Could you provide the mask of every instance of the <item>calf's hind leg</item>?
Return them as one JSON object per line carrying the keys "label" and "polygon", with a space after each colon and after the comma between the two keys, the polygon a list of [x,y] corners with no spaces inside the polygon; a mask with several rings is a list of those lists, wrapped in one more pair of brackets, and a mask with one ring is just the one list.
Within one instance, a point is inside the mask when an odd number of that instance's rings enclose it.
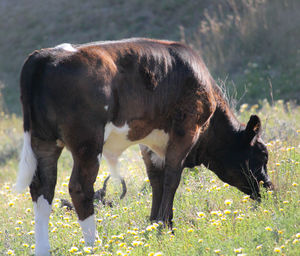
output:
{"label": "calf's hind leg", "polygon": [[147,147],[143,145],[140,145],[140,147],[143,159],[145,164],[148,177],[150,181],[150,184],[152,188],[152,204],[150,218],[151,221],[157,220],[159,208],[161,203],[163,192],[163,186],[164,174],[163,165],[163,160],[161,160],[162,163],[158,163],[158,161],[155,162],[157,163],[153,163],[153,159],[150,158],[153,157],[159,157],[156,154]]}
{"label": "calf's hind leg", "polygon": [[32,199],[34,204],[35,222],[35,254],[40,256],[45,255],[50,255],[50,246],[48,236],[48,225],[51,208],[52,201],[54,196],[54,192],[57,179],[57,161],[62,151],[62,147],[58,147],[55,141],[47,141],[41,140],[35,137],[31,137],[31,142],[33,151],[37,160],[37,169],[34,177],[31,183],[30,187],[30,191]]}
{"label": "calf's hind leg", "polygon": [[72,173],[69,184],[69,192],[71,196],[72,200],[74,206],[79,219],[79,223],[82,229],[83,234],[84,238],[86,244],[92,246],[94,243],[96,236],[96,226],[95,221],[93,200],[94,196],[94,188],[93,186],[97,176],[99,167],[99,162],[97,157],[102,151],[102,141],[100,144],[98,138],[94,139],[81,140],[81,143],[74,146],[72,146],[71,150],[74,162]]}

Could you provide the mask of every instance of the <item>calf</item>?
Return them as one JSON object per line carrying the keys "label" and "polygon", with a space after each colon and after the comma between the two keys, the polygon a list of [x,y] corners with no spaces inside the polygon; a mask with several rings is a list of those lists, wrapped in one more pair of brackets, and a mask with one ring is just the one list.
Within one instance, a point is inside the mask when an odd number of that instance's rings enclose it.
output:
{"label": "calf", "polygon": [[86,244],[93,245],[96,235],[96,230],[93,204],[94,192],[93,185],[96,179],[102,154],[106,159],[114,176],[118,176],[117,167],[118,158],[126,148],[134,144],[142,144],[141,149],[153,191],[151,220],[161,221],[170,225],[173,216],[172,209],[174,195],[179,184],[183,168],[203,164],[212,170],[223,180],[255,198],[259,198],[259,182],[263,181],[266,187],[272,186],[267,174],[266,166],[268,158],[267,149],[260,138],[261,124],[258,116],[252,116],[246,126],[239,123],[230,110],[220,90],[213,80],[201,58],[186,45],[176,42],[145,39],[130,39],[111,42],[99,42],[82,45],[63,44],[56,47],[36,51],[29,56],[23,67],[21,75],[21,99],[23,108],[24,130],[24,143],[21,155],[20,168],[16,186],[20,192],[30,184],[30,191],[34,205],[35,221],[36,255],[50,255],[50,248],[48,237],[48,223],[57,176],[57,161],[64,146],[71,151],[74,163],[69,185],[69,190],[82,230]]}

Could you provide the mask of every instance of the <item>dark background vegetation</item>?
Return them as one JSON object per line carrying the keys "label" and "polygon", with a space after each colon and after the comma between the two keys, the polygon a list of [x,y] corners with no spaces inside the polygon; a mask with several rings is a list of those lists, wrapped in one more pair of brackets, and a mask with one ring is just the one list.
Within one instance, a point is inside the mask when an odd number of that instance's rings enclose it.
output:
{"label": "dark background vegetation", "polygon": [[232,95],[238,100],[237,104],[246,103],[256,103],[265,98],[270,101],[278,99],[291,100],[300,103],[300,81],[299,77],[300,61],[300,0],[189,0],[166,0],[162,1],[150,0],[91,0],[87,1],[75,0],[50,0],[46,1],[34,0],[0,0],[0,108],[6,112],[20,114],[21,110],[19,102],[19,87],[18,83],[20,70],[27,55],[35,49],[54,46],[63,42],[76,43],[82,43],[91,41],[120,39],[130,37],[149,37],[183,41],[190,45],[202,55],[216,80],[221,84],[225,85]]}

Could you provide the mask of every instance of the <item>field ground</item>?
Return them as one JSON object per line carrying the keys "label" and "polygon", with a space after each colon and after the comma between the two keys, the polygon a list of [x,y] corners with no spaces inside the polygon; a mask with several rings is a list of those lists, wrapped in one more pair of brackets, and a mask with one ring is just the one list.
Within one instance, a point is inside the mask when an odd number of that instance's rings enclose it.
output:
{"label": "field ground", "polygon": [[[113,207],[103,206],[97,207],[96,215],[99,238],[94,248],[85,247],[75,213],[60,208],[59,198],[69,198],[67,186],[72,164],[70,154],[65,150],[60,158],[58,181],[49,227],[50,241],[54,255],[250,255],[299,255],[300,247],[300,121],[300,108],[278,101],[272,106],[265,102],[252,106],[242,105],[238,113],[240,121],[246,122],[252,113],[258,113],[263,122],[264,132],[263,137],[268,146],[270,155],[268,167],[270,176],[276,187],[276,191],[263,193],[263,200],[259,205],[234,188],[223,183],[210,171],[202,167],[185,170],[175,200],[174,235],[166,229],[159,233],[157,224],[151,224],[148,220],[151,204],[151,190],[138,149],[134,147],[124,153],[121,160],[120,169],[126,180],[129,191],[123,201],[117,200],[122,190],[119,183],[109,182],[107,197],[113,201]],[[0,148],[0,255],[32,255],[34,250],[34,219],[31,200],[28,190],[23,194],[16,194],[11,191],[17,173],[18,155],[22,142],[21,119],[1,112],[0,131],[1,138]],[[95,187],[99,189],[108,173],[106,163],[102,162]]]}
{"label": "field ground", "polygon": [[[122,201],[118,200],[121,190],[120,184],[109,182],[108,198],[114,202],[114,207],[98,206],[96,215],[99,239],[93,249],[84,246],[75,214],[59,207],[59,198],[69,198],[67,186],[73,162],[68,152],[64,151],[60,159],[58,181],[49,228],[53,255],[241,255],[299,255],[300,245],[300,107],[291,103],[283,103],[290,101],[300,103],[299,71],[300,57],[299,41],[300,29],[299,0],[211,0],[193,1],[179,0],[149,1],[133,0],[92,0],[88,1],[72,0],[41,1],[37,0],[18,1],[2,0],[0,4],[0,214],[0,255],[32,255],[34,251],[34,229],[32,205],[28,190],[22,196],[12,192],[18,167],[18,157],[23,137],[18,84],[20,70],[27,54],[36,49],[53,46],[64,42],[77,43],[102,40],[110,40],[139,36],[184,41],[202,55],[214,78],[230,92],[232,105],[239,108],[238,114],[240,121],[247,122],[250,114],[258,113],[263,121],[264,132],[263,137],[268,146],[270,154],[269,173],[276,187],[275,191],[263,194],[262,202],[257,204],[237,190],[223,183],[210,171],[202,167],[184,171],[181,184],[175,198],[174,236],[169,230],[158,231],[159,227],[148,221],[151,204],[151,188],[137,147],[129,148],[122,157],[120,168],[128,187],[128,193]],[[95,187],[99,189],[108,173],[107,164],[103,160]],[[274,103],[270,107],[265,98]],[[258,104],[249,106],[244,102]]]}

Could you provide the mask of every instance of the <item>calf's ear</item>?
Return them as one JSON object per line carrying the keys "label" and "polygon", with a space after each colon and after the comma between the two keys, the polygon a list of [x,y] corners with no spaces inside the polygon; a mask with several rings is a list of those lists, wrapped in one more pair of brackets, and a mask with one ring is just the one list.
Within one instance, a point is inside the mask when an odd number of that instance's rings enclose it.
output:
{"label": "calf's ear", "polygon": [[260,118],[256,115],[251,115],[244,132],[244,139],[245,143],[252,145],[254,144],[256,138],[260,135],[261,131],[261,123]]}

